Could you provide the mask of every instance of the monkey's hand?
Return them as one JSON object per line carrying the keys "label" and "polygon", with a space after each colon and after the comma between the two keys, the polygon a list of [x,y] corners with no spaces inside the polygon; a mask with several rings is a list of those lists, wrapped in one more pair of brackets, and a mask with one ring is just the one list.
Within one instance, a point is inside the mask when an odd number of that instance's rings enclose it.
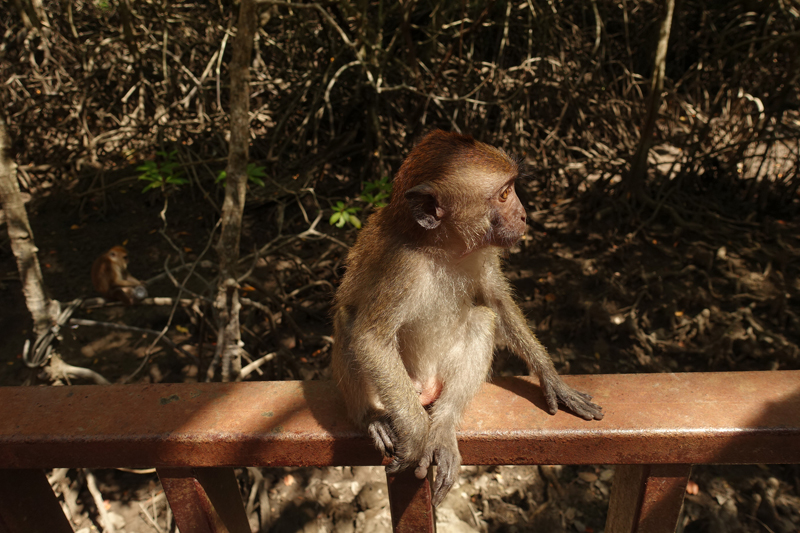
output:
{"label": "monkey's hand", "polygon": [[368,423],[367,429],[375,445],[383,455],[392,459],[391,463],[386,468],[387,473],[395,473],[417,465],[426,451],[430,421],[429,415],[420,407],[417,419],[409,415],[404,419],[393,419],[387,415],[377,416]]}
{"label": "monkey's hand", "polygon": [[547,403],[550,414],[556,414],[559,402],[575,414],[587,420],[599,420],[603,418],[604,414],[601,407],[591,401],[591,395],[574,389],[565,384],[561,378],[553,370],[552,374],[541,375],[539,379]]}
{"label": "monkey's hand", "polygon": [[392,427],[388,416],[385,415],[369,422],[367,429],[377,449],[386,457],[390,457],[394,456],[399,443],[398,439]]}
{"label": "monkey's hand", "polygon": [[415,469],[415,476],[419,479],[423,479],[427,476],[429,468],[434,462],[437,466],[436,476],[432,489],[432,506],[438,506],[450,490],[458,476],[461,458],[456,439],[455,427],[432,429],[432,434],[426,447],[425,453]]}

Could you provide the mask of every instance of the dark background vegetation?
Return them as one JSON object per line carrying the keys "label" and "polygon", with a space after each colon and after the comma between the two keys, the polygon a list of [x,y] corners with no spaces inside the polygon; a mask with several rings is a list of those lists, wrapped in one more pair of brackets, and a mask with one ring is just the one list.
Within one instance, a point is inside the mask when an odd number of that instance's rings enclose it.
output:
{"label": "dark background vegetation", "polygon": [[[246,379],[319,379],[328,377],[329,303],[357,228],[327,223],[340,201],[363,220],[374,207],[361,193],[364,187],[394,173],[415,140],[432,128],[460,131],[524,157],[531,175],[518,191],[530,214],[528,236],[507,255],[507,270],[525,312],[562,373],[775,370],[800,368],[800,302],[797,162],[800,157],[800,4],[796,0],[680,1],[675,8],[662,93],[645,175],[630,171],[640,141],[664,5],[648,0],[565,2],[546,0],[467,2],[374,0],[262,5],[251,70],[251,160],[264,174],[249,184],[241,253],[261,250],[243,292],[255,304],[242,309],[242,333],[248,358],[265,362]],[[92,368],[111,381],[122,381],[146,361],[135,381],[204,381],[216,335],[207,317],[215,270],[213,253],[202,255],[219,215],[224,190],[216,180],[227,159],[229,68],[237,5],[226,2],[138,2],[15,0],[0,2],[0,79],[15,157],[49,291],[61,302],[91,295],[89,272],[94,256],[124,242],[131,252],[131,270],[155,296],[179,296],[164,269],[205,258],[180,294],[196,301],[172,316],[168,307],[148,306],[78,311],[80,316],[158,330],[168,325],[168,336],[187,353],[149,347],[152,337],[97,328],[67,330],[59,350],[70,364]],[[481,531],[601,531],[608,494],[607,468],[466,468],[461,486],[445,504],[460,520]],[[338,483],[376,483],[360,470],[242,472],[255,531],[369,531],[386,502],[354,489],[331,496]],[[800,530],[800,473],[795,465],[739,468],[697,467],[692,475],[700,491],[686,498],[684,531],[787,532]],[[0,381],[9,386],[32,380],[19,358],[30,326],[7,237],[0,239]],[[154,477],[109,474],[100,488],[133,532],[151,530],[133,502],[152,498]],[[98,519],[80,472],[61,473],[54,485],[73,501],[76,525]],[[186,181],[142,193],[141,167],[149,161],[164,174],[171,167]],[[524,373],[523,365],[500,355],[494,373]]]}

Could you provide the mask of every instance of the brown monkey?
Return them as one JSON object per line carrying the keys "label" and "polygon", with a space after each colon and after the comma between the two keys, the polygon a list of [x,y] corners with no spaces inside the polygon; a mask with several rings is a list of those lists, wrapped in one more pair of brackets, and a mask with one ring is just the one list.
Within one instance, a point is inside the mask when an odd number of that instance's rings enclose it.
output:
{"label": "brown monkey", "polygon": [[396,176],[390,204],[373,214],[347,257],[347,268],[334,302],[335,342],[332,355],[333,375],[343,393],[351,417],[370,434],[378,450],[393,459],[387,470],[392,473],[411,467],[422,480],[432,463],[437,465],[433,502],[438,505],[454,483],[461,460],[456,440],[456,427],[465,408],[488,375],[495,345],[505,347],[522,358],[537,375],[551,414],[555,414],[560,403],[583,419],[602,419],[603,413],[588,394],[571,389],[559,378],[545,349],[528,327],[524,316],[512,298],[510,286],[500,267],[500,252],[518,241],[526,229],[526,213],[513,188],[520,173],[519,162],[502,151],[459,134],[435,131],[427,135],[409,154]]}
{"label": "brown monkey", "polygon": [[128,250],[122,246],[115,246],[107,252],[99,256],[93,264],[91,272],[92,283],[96,291],[109,300],[120,301],[127,305],[141,300],[147,296],[147,291],[140,281],[130,275],[127,269],[128,261]]}

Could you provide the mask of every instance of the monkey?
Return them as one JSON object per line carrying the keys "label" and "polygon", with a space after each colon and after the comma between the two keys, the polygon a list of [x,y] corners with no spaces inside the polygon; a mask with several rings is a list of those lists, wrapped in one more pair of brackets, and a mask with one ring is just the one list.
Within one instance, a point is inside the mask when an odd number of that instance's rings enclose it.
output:
{"label": "monkey", "polygon": [[591,395],[570,388],[560,379],[546,350],[528,326],[523,313],[513,299],[511,286],[501,269],[501,252],[517,243],[527,229],[526,212],[514,190],[521,173],[521,161],[496,148],[460,134],[435,130],[426,135],[411,151],[395,176],[389,204],[372,214],[346,257],[344,274],[333,301],[334,342],[332,353],[332,375],[343,395],[349,416],[370,436],[376,448],[391,460],[386,471],[391,474],[412,467],[418,479],[424,479],[433,463],[438,467],[432,488],[434,505],[439,505],[455,481],[461,462],[455,433],[464,409],[488,377],[495,348],[505,348],[523,359],[540,383],[550,414],[556,414],[559,404],[586,420],[603,419],[603,409],[591,401]]}
{"label": "monkey", "polygon": [[141,281],[132,276],[127,270],[128,260],[128,250],[122,246],[115,246],[100,256],[94,261],[91,271],[91,277],[93,285],[96,291],[109,300],[121,301],[126,305],[131,305],[147,297],[147,292]]}

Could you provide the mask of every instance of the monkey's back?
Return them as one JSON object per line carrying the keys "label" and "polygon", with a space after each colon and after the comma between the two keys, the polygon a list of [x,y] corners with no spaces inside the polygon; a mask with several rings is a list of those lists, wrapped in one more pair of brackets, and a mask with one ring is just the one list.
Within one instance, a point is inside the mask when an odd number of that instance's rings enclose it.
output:
{"label": "monkey's back", "polygon": [[110,282],[112,278],[111,266],[108,261],[104,260],[104,256],[99,256],[94,262],[92,266],[91,273],[92,283],[95,291],[102,295],[108,295],[111,289]]}

